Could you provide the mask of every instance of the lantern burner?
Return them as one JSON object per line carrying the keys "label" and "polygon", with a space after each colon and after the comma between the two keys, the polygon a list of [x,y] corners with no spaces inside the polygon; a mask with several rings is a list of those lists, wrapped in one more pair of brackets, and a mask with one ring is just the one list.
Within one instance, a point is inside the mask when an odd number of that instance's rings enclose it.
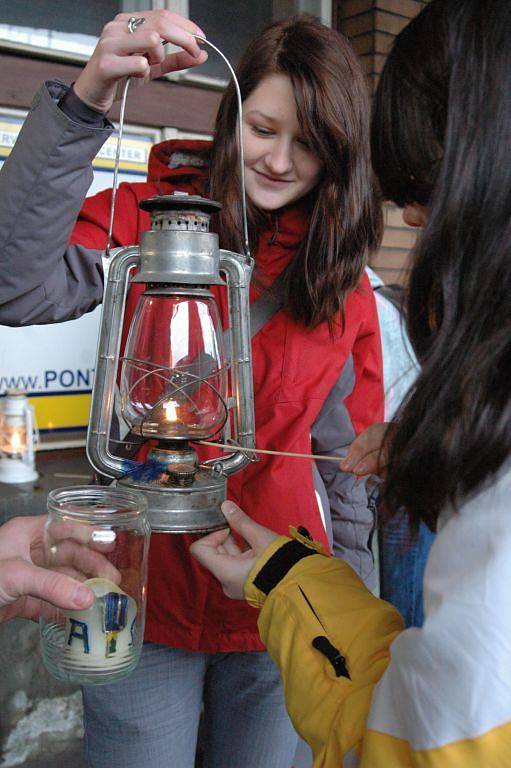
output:
{"label": "lantern burner", "polygon": [[158,445],[149,451],[148,457],[151,462],[155,462],[162,467],[162,473],[159,479],[160,483],[166,486],[185,487],[189,487],[193,485],[198,469],[198,459],[196,451],[187,443],[182,443],[172,440],[159,440]]}

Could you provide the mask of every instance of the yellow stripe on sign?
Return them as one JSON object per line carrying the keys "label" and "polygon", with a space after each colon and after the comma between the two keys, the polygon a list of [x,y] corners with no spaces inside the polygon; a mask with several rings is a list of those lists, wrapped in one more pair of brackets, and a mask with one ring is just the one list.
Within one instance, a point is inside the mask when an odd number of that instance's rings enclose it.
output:
{"label": "yellow stripe on sign", "polygon": [[[123,161],[121,160],[119,164],[119,169],[126,171],[137,171],[143,173],[147,173],[147,163],[142,163]],[[94,168],[106,169],[111,170],[114,168],[114,161],[112,160],[101,158],[94,159],[92,164]],[[10,154],[12,147],[0,146],[0,158],[7,158]]]}
{"label": "yellow stripe on sign", "polygon": [[84,427],[88,425],[91,399],[90,393],[74,393],[72,394],[53,395],[29,398],[29,402],[34,406],[38,426],[40,430]]}

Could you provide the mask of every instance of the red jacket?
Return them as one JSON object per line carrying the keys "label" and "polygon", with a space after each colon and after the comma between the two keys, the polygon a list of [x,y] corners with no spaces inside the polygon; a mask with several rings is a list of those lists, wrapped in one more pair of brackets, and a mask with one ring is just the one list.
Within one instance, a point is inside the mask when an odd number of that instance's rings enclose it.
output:
{"label": "red jacket", "polygon": [[[359,288],[348,297],[345,307],[346,328],[343,335],[337,322],[332,339],[326,323],[310,331],[290,319],[281,309],[253,339],[253,364],[257,447],[311,453],[311,429],[327,397],[341,375],[349,357],[353,364],[355,387],[343,403],[356,433],[384,417],[380,343],[375,303],[368,279],[364,277]],[[257,613],[243,601],[232,601],[224,596],[217,580],[202,568],[189,554],[190,537],[153,533],[150,550],[146,640],[188,649],[209,652],[263,649],[256,626]],[[328,544],[317,503],[311,461],[265,456],[228,480],[228,496],[256,520],[280,533],[286,533],[290,524],[306,526],[314,538]],[[149,228],[149,215],[138,208],[138,201],[156,194],[167,194],[176,188],[204,195],[207,168],[190,166],[190,153],[206,160],[209,143],[170,141],[157,145],[151,153],[147,183],[123,184],[119,187],[114,232],[114,245],[139,244],[140,232]],[[307,229],[307,215],[302,202],[280,212],[277,233],[270,227],[261,237],[255,256],[260,278],[270,284],[292,258]],[[110,190],[87,199],[70,241],[96,249],[104,248],[109,216]],[[228,323],[226,293],[222,287],[214,287],[224,328]],[[133,286],[128,300],[127,319],[132,315],[141,287]]]}

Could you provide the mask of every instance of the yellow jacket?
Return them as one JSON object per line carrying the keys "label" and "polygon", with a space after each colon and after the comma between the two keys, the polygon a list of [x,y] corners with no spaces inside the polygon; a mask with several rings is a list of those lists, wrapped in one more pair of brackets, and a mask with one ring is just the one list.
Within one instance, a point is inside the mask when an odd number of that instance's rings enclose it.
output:
{"label": "yellow jacket", "polygon": [[[282,568],[283,551],[290,538],[278,537],[268,548],[249,574],[245,589],[246,599],[260,610],[259,629],[262,639],[282,673],[288,710],[297,732],[310,744],[314,755],[314,768],[346,768],[359,765],[363,768],[511,768],[511,519],[510,514],[511,474],[508,470],[495,484],[464,504],[459,513],[446,512],[428,561],[425,580],[425,623],[422,629],[405,629],[396,609],[373,596],[346,562],[320,554],[321,547],[297,534],[295,538],[318,551]],[[271,589],[261,588],[261,575],[279,565],[284,574]]]}

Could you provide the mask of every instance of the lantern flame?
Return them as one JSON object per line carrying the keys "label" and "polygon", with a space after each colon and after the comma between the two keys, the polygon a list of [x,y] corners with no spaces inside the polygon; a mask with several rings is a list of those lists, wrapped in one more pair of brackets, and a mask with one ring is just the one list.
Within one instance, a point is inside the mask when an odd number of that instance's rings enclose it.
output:
{"label": "lantern flame", "polygon": [[177,415],[176,408],[176,403],[171,400],[163,404],[165,411],[165,415],[167,420],[172,422],[176,422],[179,420]]}
{"label": "lantern flame", "polygon": [[14,451],[19,452],[22,447],[22,441],[21,436],[18,430],[14,430],[12,434],[11,441],[11,449]]}
{"label": "lantern flame", "polygon": [[25,431],[16,427],[10,427],[5,430],[3,444],[2,446],[4,453],[11,454],[22,454],[26,449]]}

